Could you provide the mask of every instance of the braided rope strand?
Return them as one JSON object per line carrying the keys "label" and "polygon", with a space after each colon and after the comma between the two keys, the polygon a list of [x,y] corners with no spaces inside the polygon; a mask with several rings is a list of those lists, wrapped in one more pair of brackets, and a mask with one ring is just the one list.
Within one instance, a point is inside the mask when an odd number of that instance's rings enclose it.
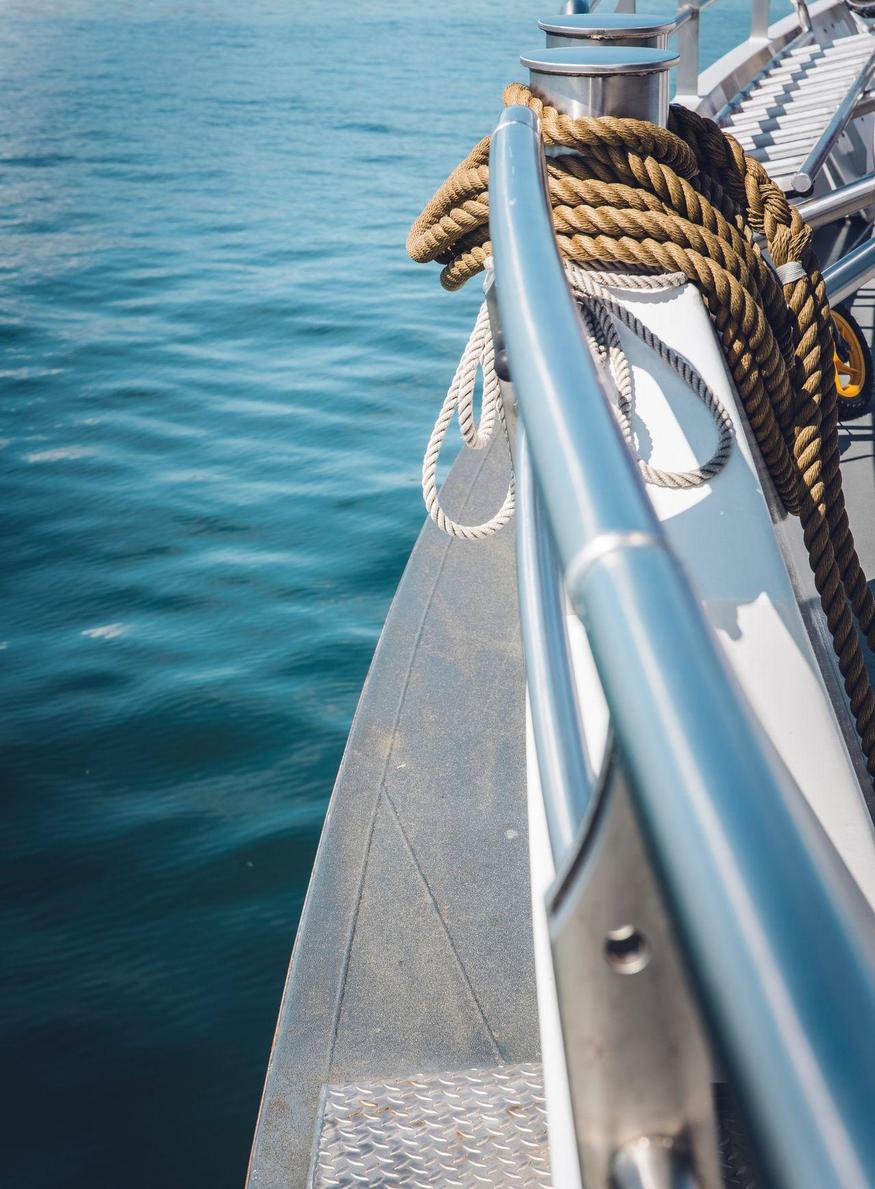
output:
{"label": "braided rope strand", "polygon": [[687,489],[703,485],[722,471],[730,456],[733,440],[733,425],[728,413],[717,396],[699,373],[685,357],[664,342],[609,292],[608,286],[653,290],[675,287],[685,282],[682,274],[650,275],[639,277],[590,272],[569,263],[565,267],[573,292],[581,303],[590,349],[608,368],[616,386],[618,401],[617,413],[624,437],[632,453],[636,454],[632,424],[633,402],[633,384],[631,371],[614,324],[614,318],[628,328],[661,359],[669,365],[700,400],[713,418],[718,435],[718,443],[710,459],[696,468],[681,471],[658,468],[639,458],[637,462],[644,481],[651,485],[674,489]]}
{"label": "braided rope strand", "polygon": [[[714,123],[682,107],[671,108],[668,128],[611,117],[574,119],[549,106],[521,83],[506,87],[504,103],[526,105],[538,115],[545,145],[567,150],[547,159],[547,179],[559,250],[565,258],[588,268],[679,272],[702,293],[753,434],[786,511],[800,516],[804,542],[870,773],[875,778],[875,696],[866,671],[854,620],[875,648],[875,599],[866,582],[850,528],[841,484],[833,358],[833,323],[809,228],[763,168]],[[407,245],[414,259],[441,261],[443,286],[454,290],[483,268],[491,253],[488,229],[488,139],[481,141],[433,197],[412,229]],[[589,326],[607,328],[593,314]],[[760,236],[768,251],[767,259],[759,247]]]}
{"label": "braided rope strand", "polygon": [[[429,516],[440,530],[451,536],[468,540],[481,540],[493,535],[506,525],[513,515],[515,504],[515,489],[513,473],[501,508],[488,520],[476,525],[465,525],[450,517],[443,509],[437,484],[437,466],[446,433],[455,414],[463,440],[473,450],[483,450],[491,441],[497,420],[510,452],[510,442],[499,381],[494,364],[494,349],[486,302],[481,305],[470,336],[433,428],[423,460],[422,475],[423,497]],[[474,422],[473,397],[478,371],[482,372],[483,379],[480,421]]]}

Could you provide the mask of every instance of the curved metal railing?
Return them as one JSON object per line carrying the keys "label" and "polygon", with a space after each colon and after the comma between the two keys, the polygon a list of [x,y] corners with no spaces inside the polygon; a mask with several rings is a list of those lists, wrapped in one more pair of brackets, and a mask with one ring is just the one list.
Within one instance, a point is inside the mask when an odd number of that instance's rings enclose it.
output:
{"label": "curved metal railing", "polygon": [[551,848],[557,857],[569,852],[592,798],[595,775],[588,764],[567,638],[564,594],[551,531],[545,519],[532,469],[525,433],[519,434],[515,455],[518,519],[518,583],[523,637],[526,642],[527,668],[530,713],[538,743],[538,762]]}
{"label": "curved metal railing", "polygon": [[[875,1082],[875,933],[868,905],[759,727],[732,678],[651,508],[611,411],[603,380],[590,356],[554,239],[544,186],[543,156],[537,120],[528,109],[507,108],[493,136],[490,160],[490,226],[499,314],[532,470],[572,606],[584,624],[609,709],[617,747],[629,776],[634,806],[714,1044],[727,1066],[770,1182],[788,1189],[875,1186],[875,1135],[871,1106]],[[550,553],[531,544],[521,587],[529,685],[533,705],[570,707],[570,665],[542,663],[541,649],[565,649],[554,612],[535,603],[558,598]],[[566,754],[581,743],[573,729],[560,741],[566,755],[541,774],[546,798],[563,801],[548,807],[563,824],[556,837],[572,835],[586,798],[561,786],[586,770],[585,757]],[[532,714],[540,763],[557,746],[540,714]],[[531,499],[521,505],[520,533],[531,532]],[[531,631],[532,622],[551,635],[547,642]]]}

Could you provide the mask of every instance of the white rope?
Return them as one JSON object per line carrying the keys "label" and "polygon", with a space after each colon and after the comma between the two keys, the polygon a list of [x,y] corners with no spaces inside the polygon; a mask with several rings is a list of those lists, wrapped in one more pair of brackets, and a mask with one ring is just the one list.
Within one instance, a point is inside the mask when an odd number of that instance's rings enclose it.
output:
{"label": "white rope", "polygon": [[[470,540],[487,538],[500,531],[513,515],[515,503],[515,491],[513,471],[503,504],[496,514],[482,524],[466,525],[454,520],[446,514],[440,503],[440,493],[437,486],[437,467],[441,449],[454,414],[456,413],[463,441],[474,450],[483,450],[492,439],[497,420],[510,451],[510,442],[499,381],[494,366],[494,350],[487,306],[484,301],[435,424],[423,459],[422,478],[423,495],[429,516],[441,530],[451,536]],[[483,376],[480,420],[475,425],[473,409],[473,396],[479,369]]]}
{"label": "white rope", "polygon": [[[685,283],[683,273],[637,275],[585,270],[571,262],[565,262],[570,284],[581,310],[590,349],[612,377],[618,393],[617,414],[625,440],[636,459],[645,483],[675,489],[700,486],[722,471],[731,453],[734,432],[730,417],[715,393],[687,359],[660,339],[609,292],[609,288],[656,290],[674,288]],[[431,434],[423,461],[422,476],[423,497],[429,516],[443,533],[468,540],[486,539],[501,530],[512,517],[516,501],[513,471],[502,507],[489,520],[477,525],[465,525],[449,517],[441,507],[436,468],[448,429],[455,413],[464,442],[473,450],[482,450],[491,442],[498,422],[510,452],[510,442],[499,381],[494,366],[494,350],[487,306],[484,301]],[[664,470],[637,457],[633,428],[634,385],[632,371],[616,330],[615,319],[635,334],[678,374],[712,414],[719,439],[712,457],[701,466],[685,471]],[[483,374],[480,422],[474,422],[473,397],[478,371]]]}
{"label": "white rope", "polygon": [[632,374],[614,324],[614,319],[622,323],[672,368],[703,403],[713,418],[718,435],[718,444],[710,460],[685,472],[655,467],[638,457],[638,465],[645,482],[652,485],[675,489],[693,488],[708,482],[725,467],[732,449],[733,427],[729,415],[717,396],[700,374],[685,357],[661,340],[632,313],[609,293],[608,287],[651,290],[675,287],[686,282],[683,274],[644,275],[637,276],[585,270],[570,262],[565,263],[572,290],[579,302],[591,350],[609,371],[617,388],[618,402],[617,412],[623,434],[632,452],[637,455],[632,425],[634,390]]}

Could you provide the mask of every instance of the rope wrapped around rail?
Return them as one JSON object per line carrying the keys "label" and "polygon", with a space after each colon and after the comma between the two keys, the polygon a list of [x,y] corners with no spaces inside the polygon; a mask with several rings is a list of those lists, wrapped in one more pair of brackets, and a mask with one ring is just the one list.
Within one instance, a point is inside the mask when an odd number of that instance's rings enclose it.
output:
{"label": "rope wrapped around rail", "polygon": [[[538,115],[545,145],[573,151],[547,157],[548,185],[558,246],[563,256],[586,268],[682,273],[701,292],[756,440],[785,509],[801,518],[805,544],[869,770],[875,779],[875,695],[867,675],[855,622],[875,648],[875,602],[859,562],[847,517],[840,475],[831,314],[809,227],[760,165],[713,122],[678,106],[672,107],[667,130],[640,120],[610,117],[573,119],[544,104],[528,87],[515,83],[505,88],[504,103],[526,105]],[[491,252],[488,225],[488,137],[458,165],[417,218],[407,242],[413,260],[442,263],[441,284],[454,290],[482,269]]]}

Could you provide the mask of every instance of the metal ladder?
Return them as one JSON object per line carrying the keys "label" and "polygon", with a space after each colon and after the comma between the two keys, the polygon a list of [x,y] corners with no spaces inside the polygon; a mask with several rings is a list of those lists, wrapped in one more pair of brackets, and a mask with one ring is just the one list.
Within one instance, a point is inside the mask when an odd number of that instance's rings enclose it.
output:
{"label": "metal ladder", "polygon": [[774,181],[786,192],[805,194],[811,190],[817,176],[852,117],[875,72],[875,39],[869,32],[840,38],[825,46],[806,38],[793,41],[755,79],[718,114],[718,123],[736,138],[747,153],[764,164]]}

